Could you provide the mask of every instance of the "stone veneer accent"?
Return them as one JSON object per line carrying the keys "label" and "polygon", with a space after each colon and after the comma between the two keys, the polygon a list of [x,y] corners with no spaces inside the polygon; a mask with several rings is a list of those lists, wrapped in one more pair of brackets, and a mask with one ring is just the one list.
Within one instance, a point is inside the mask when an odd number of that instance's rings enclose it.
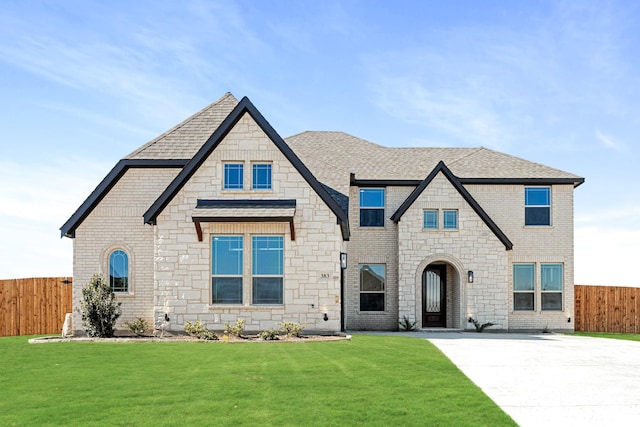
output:
{"label": "stone veneer accent", "polygon": [[[293,321],[305,324],[307,330],[326,331],[340,331],[340,252],[345,251],[340,228],[333,213],[248,114],[246,113],[158,217],[154,230],[155,244],[154,251],[155,263],[154,300],[153,305],[156,317],[167,312],[171,318],[171,329],[181,330],[186,321],[200,320],[211,329],[223,329],[223,323],[246,319],[245,329],[255,331],[277,327],[279,321]],[[231,197],[242,199],[297,199],[294,217],[295,241],[291,240],[288,223],[203,223],[203,242],[198,241],[192,217],[198,199],[218,199]],[[284,236],[284,304],[275,306],[251,306],[251,235],[274,234]],[[220,234],[244,235],[244,256],[243,305],[211,305],[211,236]],[[272,166],[272,191],[251,190],[251,162],[270,162]],[[244,162],[244,190],[223,190],[223,166],[224,162]],[[328,317],[327,322],[323,319],[325,312]]]}

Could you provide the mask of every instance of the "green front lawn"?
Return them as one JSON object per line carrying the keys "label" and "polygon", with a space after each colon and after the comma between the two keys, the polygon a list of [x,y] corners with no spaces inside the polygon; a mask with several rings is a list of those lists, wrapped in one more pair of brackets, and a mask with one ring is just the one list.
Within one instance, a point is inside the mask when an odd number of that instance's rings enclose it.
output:
{"label": "green front lawn", "polygon": [[611,338],[616,339],[636,341],[640,341],[640,334],[632,334],[616,333],[594,332],[575,332],[574,335],[579,336],[586,336],[602,338]]}
{"label": "green front lawn", "polygon": [[3,387],[0,402],[0,425],[177,425],[305,425],[338,426],[361,425],[490,426],[516,425],[513,421],[428,341],[405,337],[356,336],[350,341],[303,343],[261,343],[231,344],[199,342],[148,343],[62,343],[28,344],[26,337],[0,338],[0,383]]}

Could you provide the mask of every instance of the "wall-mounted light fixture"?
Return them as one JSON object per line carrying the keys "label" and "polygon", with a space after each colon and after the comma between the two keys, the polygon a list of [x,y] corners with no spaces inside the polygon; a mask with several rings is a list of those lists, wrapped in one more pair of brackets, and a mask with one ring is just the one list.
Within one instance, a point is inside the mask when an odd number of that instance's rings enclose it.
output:
{"label": "wall-mounted light fixture", "polygon": [[568,317],[567,320],[568,323],[571,323],[571,317]]}
{"label": "wall-mounted light fixture", "polygon": [[346,269],[347,267],[347,253],[341,252],[340,255],[340,263],[341,269]]}
{"label": "wall-mounted light fixture", "polygon": [[324,321],[328,321],[328,314],[326,313],[324,313],[323,319]]}
{"label": "wall-mounted light fixture", "polygon": [[468,272],[468,283],[473,283],[474,281],[474,272],[470,270]]}

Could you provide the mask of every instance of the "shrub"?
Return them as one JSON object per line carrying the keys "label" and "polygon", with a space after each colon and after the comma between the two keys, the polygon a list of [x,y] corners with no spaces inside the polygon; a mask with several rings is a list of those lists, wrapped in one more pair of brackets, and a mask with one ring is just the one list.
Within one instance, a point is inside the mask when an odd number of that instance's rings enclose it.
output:
{"label": "shrub", "polygon": [[279,332],[274,329],[267,329],[263,331],[261,331],[258,335],[258,339],[267,341],[268,340],[278,340],[278,333]]}
{"label": "shrub", "polygon": [[399,322],[400,327],[402,327],[404,331],[415,331],[416,327],[417,321],[410,321],[410,319],[405,316],[404,315],[402,321]]}
{"label": "shrub", "polygon": [[294,322],[281,322],[279,324],[286,335],[288,337],[300,337],[302,332],[305,327],[304,325]]}
{"label": "shrub", "polygon": [[481,324],[476,320],[471,317],[468,318],[469,322],[473,323],[476,329],[476,332],[481,333],[484,329],[495,325],[494,323],[488,322]]}
{"label": "shrub", "polygon": [[230,335],[230,336],[241,337],[244,332],[245,319],[238,319],[233,325],[226,323],[225,322],[224,329],[224,333]]}
{"label": "shrub", "polygon": [[186,331],[188,335],[201,339],[208,340],[219,340],[216,334],[208,330],[204,324],[198,319],[193,325],[190,321],[187,321],[184,326],[184,330]]}
{"label": "shrub", "polygon": [[115,330],[115,324],[121,313],[121,303],[116,301],[115,295],[104,277],[99,274],[94,274],[88,284],[83,287],[82,291],[81,306],[80,310],[83,328],[89,337],[113,337]]}
{"label": "shrub", "polygon": [[148,324],[145,319],[139,317],[131,323],[127,322],[123,324],[128,327],[131,333],[137,336],[141,336],[142,335],[149,329]]}

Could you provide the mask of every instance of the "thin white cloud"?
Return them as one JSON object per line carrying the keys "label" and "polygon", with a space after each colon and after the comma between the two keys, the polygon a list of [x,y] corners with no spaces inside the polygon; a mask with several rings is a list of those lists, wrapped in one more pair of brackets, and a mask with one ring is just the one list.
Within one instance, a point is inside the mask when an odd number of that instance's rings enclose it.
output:
{"label": "thin white cloud", "polygon": [[602,143],[604,147],[617,151],[624,151],[624,147],[619,143],[614,141],[613,138],[597,129],[596,128],[595,134],[598,140]]}
{"label": "thin white cloud", "polygon": [[[606,5],[590,7],[561,3],[552,6],[546,15],[532,17],[528,20],[517,20],[519,27],[510,27],[506,24],[495,26],[466,26],[427,31],[420,42],[407,43],[397,50],[365,55],[363,59],[373,103],[387,113],[414,125],[419,124],[428,131],[459,145],[484,145],[504,151],[518,144],[534,144],[557,149],[561,146],[583,151],[585,138],[592,135],[592,130],[587,128],[596,119],[612,115],[631,118],[628,106],[636,103],[627,87],[620,87],[616,82],[623,76],[629,77],[628,61],[623,51],[625,33],[618,23],[625,22],[624,13]],[[620,146],[609,136],[607,148]]]}

